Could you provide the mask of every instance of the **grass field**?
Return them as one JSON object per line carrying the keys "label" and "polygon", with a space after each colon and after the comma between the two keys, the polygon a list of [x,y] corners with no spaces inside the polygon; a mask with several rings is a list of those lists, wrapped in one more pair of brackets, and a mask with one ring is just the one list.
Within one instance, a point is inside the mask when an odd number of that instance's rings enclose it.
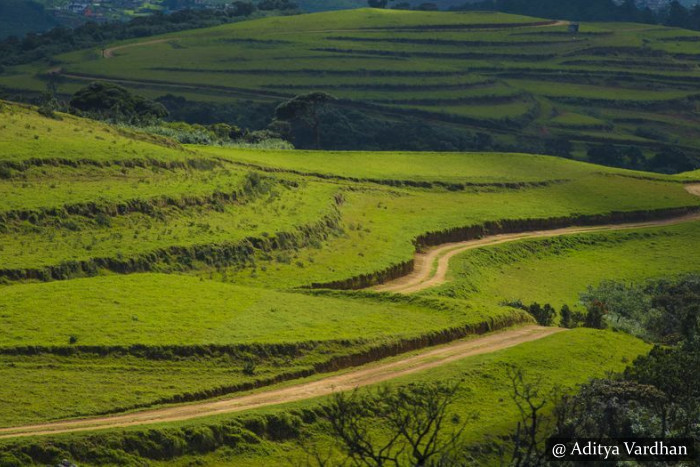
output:
{"label": "grass field", "polygon": [[695,247],[700,239],[700,223],[693,222],[669,227],[642,229],[623,232],[576,235],[540,240],[515,242],[507,245],[483,248],[461,254],[451,260],[449,283],[425,293],[432,295],[495,303],[520,300],[527,304],[534,302],[549,303],[559,309],[564,303],[572,307],[578,305],[579,294],[589,285],[596,285],[605,280],[619,280],[633,282],[641,282],[647,279],[699,272],[700,255]]}
{"label": "grass field", "polygon": [[[504,153],[450,153],[269,151],[180,145],[168,140],[64,115],[60,121],[42,116],[33,109],[3,102],[0,129],[0,380],[0,427],[207,399],[320,374],[482,331],[531,322],[524,313],[499,304],[508,291],[525,300],[570,304],[587,285],[606,278],[636,279],[697,270],[698,222],[644,231],[597,234],[481,249],[455,259],[451,284],[429,293],[407,297],[367,292],[307,290],[310,285],[334,282],[365,285],[408,271],[420,238],[499,221],[543,228],[555,222],[573,222],[585,215],[633,219],[641,212],[697,208],[700,201],[679,182],[695,179],[692,173],[670,176],[606,168],[562,158]],[[513,419],[513,408],[496,409],[504,395],[504,361],[537,367],[550,382],[570,385],[622,365],[647,347],[624,335],[578,330],[508,351],[459,362],[411,380],[466,376],[471,392],[458,410],[479,406],[481,428],[470,425],[471,440],[507,430]],[[299,448],[293,444],[265,444],[267,460]],[[264,463],[258,455],[237,455],[235,463]],[[582,362],[577,372],[563,364],[568,358]],[[603,262],[610,265],[610,274],[595,267]]]}
{"label": "grass field", "polygon": [[[490,184],[546,182],[568,180],[588,175],[605,174],[633,174],[634,172],[605,167],[547,156],[494,153],[426,153],[392,152],[373,153],[367,152],[293,151],[261,151],[191,146],[191,148],[223,159],[251,164],[257,166],[348,178],[385,181],[437,182],[459,184]],[[667,179],[662,175],[657,175],[660,180]]]}
{"label": "grass field", "polygon": [[[697,32],[638,24],[584,23],[579,34],[567,33],[567,25],[543,19],[488,12],[428,12],[360,9],[286,17],[274,17],[116,44],[111,58],[103,58],[98,50],[76,51],[59,56],[52,64],[36,63],[8,68],[0,77],[0,85],[11,90],[41,92],[45,84],[36,76],[60,68],[60,91],[69,95],[93,79],[113,80],[153,99],[166,94],[181,95],[191,101],[237,103],[248,107],[250,102],[274,104],[305,91],[325,91],[354,103],[370,103],[375,111],[390,116],[415,117],[437,125],[454,126],[490,133],[496,141],[517,148],[516,137],[534,144],[543,136],[569,138],[574,144],[574,154],[585,153],[586,144],[610,141],[639,146],[647,156],[670,143],[697,154],[698,144],[697,118],[698,42],[686,38],[699,37]],[[640,127],[679,136],[678,141],[660,142],[648,137],[634,138]],[[566,128],[600,127],[600,134],[570,133]],[[621,109],[639,114],[634,121],[615,115]]]}
{"label": "grass field", "polygon": [[[623,334],[583,329],[557,334],[538,341],[486,355],[469,358],[411,376],[395,380],[390,384],[401,385],[425,381],[462,381],[460,394],[450,412],[467,421],[466,440],[472,443],[482,443],[486,438],[507,434],[512,430],[517,409],[510,399],[507,369],[515,365],[526,369],[527,379],[543,381],[542,389],[546,390],[556,385],[568,391],[591,376],[604,376],[608,371],[621,371],[632,359],[650,349],[648,345],[639,340]],[[131,462],[148,460],[155,465],[190,465],[195,462],[205,465],[241,465],[250,466],[302,462],[306,455],[301,448],[298,435],[290,439],[274,441],[266,436],[245,437],[207,454],[212,448],[203,448],[199,453],[159,462],[149,459],[147,454],[142,457],[133,457]],[[200,420],[152,427],[148,436],[173,438],[176,430],[200,430],[204,427],[215,427],[238,420],[248,429],[264,426],[260,419],[267,416],[277,417],[314,408],[321,400],[315,399],[271,409],[267,408],[236,416],[222,416]],[[87,452],[86,446],[92,445],[95,455],[105,456],[124,438],[142,439],[147,436],[139,427],[93,435],[65,435],[57,437],[54,442],[59,445],[80,446]],[[306,440],[322,447],[330,446],[328,438],[313,422],[302,422]],[[2,441],[4,447],[31,445],[37,442],[30,440],[16,442]],[[480,463],[494,462],[493,458],[481,458]],[[576,366],[570,364],[572,360],[578,362]]]}

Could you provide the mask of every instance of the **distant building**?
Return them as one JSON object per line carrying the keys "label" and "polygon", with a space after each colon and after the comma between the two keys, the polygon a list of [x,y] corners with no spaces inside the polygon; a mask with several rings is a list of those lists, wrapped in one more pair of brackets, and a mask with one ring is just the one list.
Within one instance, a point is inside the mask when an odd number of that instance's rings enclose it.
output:
{"label": "distant building", "polygon": [[89,7],[89,3],[85,2],[70,2],[66,7],[67,10],[73,13],[80,14],[81,14]]}
{"label": "distant building", "polygon": [[658,10],[662,9],[666,7],[670,4],[671,0],[637,0],[636,3],[638,7],[643,8],[649,8],[652,10]]}
{"label": "distant building", "polygon": [[580,29],[580,27],[579,23],[570,22],[568,26],[568,32],[574,34],[578,33]]}

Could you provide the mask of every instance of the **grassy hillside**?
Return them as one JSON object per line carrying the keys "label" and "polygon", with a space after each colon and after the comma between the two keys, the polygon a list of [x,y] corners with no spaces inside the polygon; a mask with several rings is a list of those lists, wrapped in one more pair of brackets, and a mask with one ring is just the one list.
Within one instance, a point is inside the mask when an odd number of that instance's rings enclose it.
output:
{"label": "grassy hillside", "polygon": [[[568,34],[566,24],[541,19],[486,12],[456,13],[361,9],[287,17],[277,17],[184,32],[120,44],[104,59],[96,49],[60,55],[53,65],[39,63],[12,68],[0,77],[0,85],[12,90],[43,90],[44,84],[36,77],[50,69],[61,72],[60,92],[71,93],[95,78],[113,80],[151,97],[175,94],[192,101],[238,104],[243,114],[264,103],[255,122],[270,120],[275,104],[295,95],[311,91],[325,91],[345,100],[340,106],[348,112],[362,111],[391,122],[410,117],[452,131],[490,134],[496,147],[527,148],[528,152],[561,151],[542,142],[565,138],[573,142],[573,155],[583,158],[588,145],[608,143],[639,148],[646,157],[673,146],[692,154],[698,154],[697,111],[697,65],[699,32],[637,24],[583,24],[580,34]],[[357,121],[345,129],[341,120],[332,119],[326,129],[340,134],[357,126]],[[477,142],[461,143],[475,149]]]}
{"label": "grassy hillside", "polygon": [[[513,266],[508,260],[546,261],[544,253],[529,257],[515,245],[496,254],[486,249],[475,262],[481,275],[468,278],[492,286],[478,298],[460,292],[406,297],[368,292],[308,290],[334,281],[333,287],[359,288],[409,272],[416,248],[451,240],[454,236],[575,224],[633,220],[675,215],[700,207],[700,199],[687,192],[682,182],[693,175],[668,176],[606,168],[559,158],[506,153],[453,153],[262,151],[180,145],[170,140],[62,114],[56,119],[40,115],[35,109],[2,101],[0,111],[0,379],[7,382],[0,391],[0,427],[208,399],[329,372],[482,332],[532,322],[523,312],[498,304],[500,267]],[[537,290],[536,299],[569,297],[602,275],[592,272],[596,263],[614,264],[616,277],[638,278],[652,271],[685,272],[698,262],[673,260],[695,257],[696,223],[647,233],[606,234],[597,244],[576,238],[570,246],[578,254],[553,256],[582,271],[567,283],[557,283],[557,266],[547,266],[553,287],[537,289],[515,270],[509,271],[520,290]],[[575,378],[556,362],[554,380],[569,384],[603,370],[599,362],[611,357],[609,369],[642,351],[644,345],[619,336],[575,330],[578,353],[562,341],[551,340],[551,358],[565,358],[561,346],[583,363]],[[506,411],[483,426],[504,430],[513,411]],[[474,383],[482,407],[492,407],[487,387]],[[620,258],[640,249],[647,251],[634,267]],[[472,266],[457,264],[454,287],[462,287],[461,270]]]}
{"label": "grassy hillside", "polygon": [[[247,414],[222,416],[200,420],[150,427],[147,433],[138,427],[92,434],[69,434],[38,442],[34,440],[2,441],[0,445],[8,452],[40,452],[52,449],[69,457],[75,457],[65,452],[72,447],[78,459],[86,459],[85,465],[100,464],[89,459],[102,459],[102,463],[120,459],[132,462],[151,462],[155,465],[190,465],[194,462],[204,465],[239,465],[252,466],[304,462],[306,455],[301,446],[301,438],[324,448],[331,446],[326,434],[319,430],[309,410],[317,407],[320,400],[315,399],[271,409],[261,409]],[[539,378],[545,390],[555,385],[570,390],[590,376],[603,376],[610,371],[619,371],[631,360],[650,349],[648,345],[639,340],[623,334],[583,329],[578,329],[491,354],[468,358],[397,380],[390,384],[402,385],[426,381],[464,381],[457,402],[450,410],[462,420],[467,420],[466,438],[471,443],[481,443],[486,437],[507,434],[512,430],[517,409],[510,399],[507,368],[516,365],[526,369],[528,378]],[[129,446],[144,446],[145,440],[150,440],[150,449],[139,452]],[[167,452],[185,454],[157,454],[156,446],[168,445]],[[234,435],[219,441],[221,432]],[[285,432],[281,430],[286,426],[297,426]]]}
{"label": "grassy hillside", "polygon": [[578,296],[589,285],[596,285],[605,280],[619,280],[637,282],[652,278],[699,272],[700,254],[695,247],[700,239],[700,223],[692,222],[675,226],[634,230],[622,232],[587,234],[521,242],[469,251],[451,259],[449,283],[425,293],[432,295],[496,303],[521,299],[526,305],[533,302],[550,303],[558,309],[565,304],[573,307],[578,304]]}

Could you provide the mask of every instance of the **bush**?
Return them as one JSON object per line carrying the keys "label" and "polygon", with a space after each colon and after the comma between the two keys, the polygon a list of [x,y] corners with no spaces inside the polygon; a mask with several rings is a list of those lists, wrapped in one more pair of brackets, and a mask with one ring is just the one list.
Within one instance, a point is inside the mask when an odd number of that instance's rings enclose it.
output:
{"label": "bush", "polygon": [[251,358],[249,358],[244,362],[242,371],[244,375],[253,376],[255,373],[257,368],[257,364],[255,360]]}

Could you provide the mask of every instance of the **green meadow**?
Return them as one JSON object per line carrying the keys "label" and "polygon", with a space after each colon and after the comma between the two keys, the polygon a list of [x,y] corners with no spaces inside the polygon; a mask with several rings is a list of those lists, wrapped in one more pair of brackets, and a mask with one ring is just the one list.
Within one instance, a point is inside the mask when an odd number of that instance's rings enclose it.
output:
{"label": "green meadow", "polygon": [[697,272],[700,259],[696,246],[700,240],[700,222],[691,222],[674,226],[573,235],[544,239],[521,241],[464,252],[451,259],[448,283],[424,294],[495,303],[520,300],[527,304],[534,302],[549,303],[558,308],[565,304],[573,307],[578,305],[579,294],[589,285],[595,286],[605,280],[619,280],[639,283],[649,279]]}
{"label": "green meadow", "polygon": [[[267,151],[179,144],[171,140],[63,114],[52,120],[33,108],[2,101],[0,107],[0,361],[0,426],[4,427],[206,400],[300,381],[464,337],[533,322],[525,313],[501,304],[507,299],[574,305],[580,291],[605,279],[638,280],[697,271],[700,223],[524,241],[470,251],[452,259],[447,284],[421,294],[405,296],[367,291],[333,290],[365,287],[409,272],[415,252],[433,244],[472,238],[502,229],[529,230],[580,223],[620,222],[676,215],[699,209],[700,201],[684,184],[699,178],[692,172],[671,176],[611,168],[555,157],[501,152],[493,153]],[[649,345],[621,333],[576,329],[506,350],[465,359],[391,382],[397,384],[436,380],[465,379],[456,412],[471,415],[466,436],[471,444],[511,431],[517,412],[508,397],[506,367],[517,364],[550,384],[568,388],[609,371],[620,370]],[[433,45],[420,42],[427,33],[448,50],[463,46],[474,25],[516,23],[506,34],[499,25],[482,32],[495,44],[511,41],[528,50],[532,36],[560,42],[562,49],[576,49],[557,27],[534,29],[533,19],[496,15],[448,15],[361,11],[323,22],[328,31],[318,32],[319,17],[274,18],[179,35],[192,61],[205,43],[230,54],[231,44],[260,51],[260,60],[274,60],[276,47],[298,39],[317,49],[317,34],[357,34],[352,40],[338,39],[370,52],[416,43],[416,53],[428,53]],[[167,458],[134,448],[120,459],[112,447],[103,448],[101,461],[81,459],[80,464],[157,463],[263,465],[302,455],[297,438],[272,440],[253,421],[245,429],[253,433],[243,444],[217,445]],[[25,445],[33,463],[88,453],[87,438],[108,446],[143,430],[138,427],[101,433],[2,442],[9,453]],[[282,407],[154,427],[149,436],[260,417],[297,417],[319,406],[316,399]],[[114,60],[81,62],[82,52],[66,57],[66,69],[84,70],[103,63],[139,78],[139,69],[124,69],[122,58],[129,56],[130,66],[146,66],[153,49],[143,46],[116,50]],[[592,116],[572,109],[555,117],[558,128],[599,132],[610,126],[604,115]],[[460,86],[492,86],[484,77],[456,78],[442,62],[442,80]],[[380,95],[396,93],[412,76],[397,76],[394,89],[375,89],[373,96],[395,107],[427,104],[401,103]],[[323,445],[329,442],[310,416],[301,420],[309,436]],[[241,60],[240,75],[262,86],[251,70],[264,65]],[[292,19],[302,33],[274,39],[276,32]],[[688,90],[659,89],[657,101],[676,100]],[[268,32],[275,44],[250,41],[262,29]],[[308,64],[299,61],[293,74],[301,79]],[[500,83],[494,92],[512,98]],[[582,98],[591,98],[591,88],[581,88]],[[451,88],[432,96],[446,100]],[[329,31],[348,23],[349,32]],[[377,36],[384,40],[370,43],[360,39]],[[395,65],[409,71],[413,61]]]}
{"label": "green meadow", "polygon": [[[542,390],[546,391],[556,386],[568,393],[589,377],[603,376],[610,371],[620,371],[635,357],[648,351],[649,346],[638,339],[619,333],[586,329],[577,329],[547,337],[538,341],[484,355],[472,357],[391,381],[392,386],[440,380],[447,382],[461,381],[458,396],[449,413],[466,422],[465,438],[470,442],[480,444],[511,432],[518,411],[510,398],[508,369],[515,365],[525,367],[527,379],[542,381]],[[150,465],[190,465],[194,462],[206,465],[224,466],[232,464],[250,466],[305,462],[307,455],[301,447],[301,439],[325,449],[332,447],[332,441],[308,415],[324,399],[312,399],[306,401],[234,415],[225,415],[192,421],[155,425],[146,430],[136,427],[85,434],[72,434],[55,436],[52,441],[59,446],[72,446],[103,459],[125,439],[137,445],[140,439],[173,439],[179,434],[192,430],[201,435],[231,424],[242,427],[236,430],[241,436],[233,437],[213,452],[208,449],[165,460],[159,460],[148,455],[129,457],[122,455],[123,461],[146,462]],[[265,420],[275,420],[279,425],[280,417],[301,424],[302,434],[278,440],[264,432]],[[8,451],[33,445],[31,440],[5,440],[0,443]],[[498,460],[487,453],[478,458],[481,464],[497,464]],[[198,370],[189,368],[181,372],[182,377]],[[147,379],[157,379],[158,371]],[[172,371],[178,371],[178,367],[165,367]],[[214,374],[215,370],[210,367],[205,370]],[[87,461],[85,465],[99,465]]]}
{"label": "green meadow", "polygon": [[[349,109],[361,109],[370,104],[372,111],[389,119],[409,117],[447,128],[459,127],[490,134],[496,142],[516,148],[522,141],[534,146],[544,137],[570,139],[575,157],[582,157],[588,144],[634,144],[647,156],[670,144],[697,155],[698,126],[687,125],[697,119],[697,57],[700,53],[698,33],[679,29],[627,23],[583,23],[578,34],[567,33],[567,24],[539,18],[484,12],[433,12],[361,9],[267,18],[107,45],[116,48],[108,59],[98,50],[82,50],[59,55],[52,63],[38,62],[9,68],[0,77],[0,85],[12,92],[41,92],[45,86],[41,79],[49,69],[59,72],[59,91],[67,96],[94,79],[111,80],[151,98],[172,94],[194,102],[215,102],[240,105],[263,104],[272,111],[277,103],[304,92],[324,91],[343,99]],[[573,129],[598,128],[598,132],[569,132]],[[667,140],[658,140],[659,133],[669,135]],[[39,128],[31,133],[43,136]],[[84,135],[89,139],[100,135]]]}

